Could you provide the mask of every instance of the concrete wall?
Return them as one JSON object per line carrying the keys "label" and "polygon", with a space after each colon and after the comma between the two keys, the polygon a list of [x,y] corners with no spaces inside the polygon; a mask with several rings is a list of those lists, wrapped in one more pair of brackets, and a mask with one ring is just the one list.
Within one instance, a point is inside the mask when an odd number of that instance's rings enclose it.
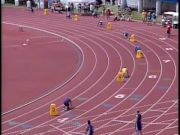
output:
{"label": "concrete wall", "polygon": [[153,9],[154,8],[155,10],[156,4],[156,0],[144,0],[143,3],[144,3],[143,6],[144,9]]}
{"label": "concrete wall", "polygon": [[[143,9],[151,9],[156,7],[156,0],[143,0]],[[127,6],[137,9],[138,7],[138,0],[126,0],[127,2]]]}
{"label": "concrete wall", "polygon": [[162,12],[169,11],[175,11],[176,13],[176,3],[168,3],[162,2],[161,6]]}
{"label": "concrete wall", "polygon": [[5,0],[1,0],[1,4],[5,4]]}
{"label": "concrete wall", "polygon": [[[162,2],[161,5],[162,12],[167,11],[176,11],[176,3]],[[143,0],[143,9],[155,9],[156,7],[156,0]],[[127,4],[128,7],[132,7],[133,8],[138,9],[138,0],[126,0]]]}
{"label": "concrete wall", "polygon": [[127,6],[129,7],[136,8],[137,10],[138,6],[138,0],[126,0]]}

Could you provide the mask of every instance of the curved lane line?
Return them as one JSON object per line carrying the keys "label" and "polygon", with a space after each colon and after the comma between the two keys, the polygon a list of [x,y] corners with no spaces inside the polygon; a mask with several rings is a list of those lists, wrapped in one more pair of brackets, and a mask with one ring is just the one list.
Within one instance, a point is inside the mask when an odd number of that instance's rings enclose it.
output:
{"label": "curved lane line", "polygon": [[[18,109],[23,108],[23,107],[33,103],[51,94],[52,93],[65,85],[75,77],[79,72],[83,66],[84,61],[84,57],[83,50],[75,43],[69,39],[65,37],[59,35],[55,33],[50,32],[45,30],[40,29],[27,26],[22,26],[24,27],[31,28],[29,29],[37,30],[43,32],[44,32],[60,37],[65,39],[73,44],[79,49],[82,54],[82,61],[79,67],[75,73],[68,79],[62,84],[59,86],[58,86],[49,92],[32,101],[31,101],[20,106],[10,110],[1,114],[1,116],[5,115],[14,111]],[[13,25],[17,26],[18,24],[11,23],[5,22],[1,22],[5,24]]]}

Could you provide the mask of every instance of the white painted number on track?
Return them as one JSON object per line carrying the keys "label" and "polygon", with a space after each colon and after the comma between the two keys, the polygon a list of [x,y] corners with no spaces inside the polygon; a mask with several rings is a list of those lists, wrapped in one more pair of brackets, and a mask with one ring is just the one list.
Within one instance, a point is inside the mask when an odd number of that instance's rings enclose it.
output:
{"label": "white painted number on track", "polygon": [[157,78],[157,75],[149,75],[148,78],[153,79]]}
{"label": "white painted number on track", "polygon": [[61,119],[57,119],[57,122],[62,123],[69,119],[70,118],[63,118]]}
{"label": "white painted number on track", "polygon": [[126,96],[123,94],[119,94],[114,97],[116,98],[124,98]]}
{"label": "white painted number on track", "polygon": [[167,38],[158,38],[161,40],[165,40]]}
{"label": "white painted number on track", "polygon": [[170,51],[174,49],[172,48],[165,48],[166,50],[170,50]]}
{"label": "white painted number on track", "polygon": [[163,60],[163,62],[167,63],[171,61],[172,60]]}
{"label": "white painted number on track", "polygon": [[73,134],[66,133],[64,134],[62,135],[71,135]]}

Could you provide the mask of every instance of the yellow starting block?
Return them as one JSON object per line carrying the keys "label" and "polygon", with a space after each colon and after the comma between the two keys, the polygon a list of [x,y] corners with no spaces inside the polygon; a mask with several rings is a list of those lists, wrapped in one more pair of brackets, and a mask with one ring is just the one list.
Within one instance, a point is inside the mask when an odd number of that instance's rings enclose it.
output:
{"label": "yellow starting block", "polygon": [[56,104],[51,104],[50,107],[50,116],[58,116],[59,115],[58,112]]}
{"label": "yellow starting block", "polygon": [[48,15],[48,9],[44,9],[44,15]]}
{"label": "yellow starting block", "polygon": [[108,22],[106,28],[110,30],[112,29],[112,23],[110,22]]}
{"label": "yellow starting block", "polygon": [[144,57],[142,50],[138,50],[136,53],[136,58],[139,58],[137,59],[142,58]]}
{"label": "yellow starting block", "polygon": [[130,37],[130,41],[132,42],[136,42],[136,39],[134,34],[133,33]]}
{"label": "yellow starting block", "polygon": [[119,82],[123,82],[124,80],[124,76],[122,72],[119,72],[116,78],[116,81]]}
{"label": "yellow starting block", "polygon": [[79,16],[78,15],[74,15],[73,19],[74,21],[78,21],[79,20]]}

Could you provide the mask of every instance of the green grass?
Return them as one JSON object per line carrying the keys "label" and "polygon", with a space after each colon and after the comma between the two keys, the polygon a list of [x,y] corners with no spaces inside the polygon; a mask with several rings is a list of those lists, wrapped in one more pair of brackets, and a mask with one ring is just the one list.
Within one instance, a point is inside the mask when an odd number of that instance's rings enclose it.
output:
{"label": "green grass", "polygon": [[141,13],[139,13],[136,11],[132,11],[132,19],[137,20],[141,20],[142,18],[142,17]]}

